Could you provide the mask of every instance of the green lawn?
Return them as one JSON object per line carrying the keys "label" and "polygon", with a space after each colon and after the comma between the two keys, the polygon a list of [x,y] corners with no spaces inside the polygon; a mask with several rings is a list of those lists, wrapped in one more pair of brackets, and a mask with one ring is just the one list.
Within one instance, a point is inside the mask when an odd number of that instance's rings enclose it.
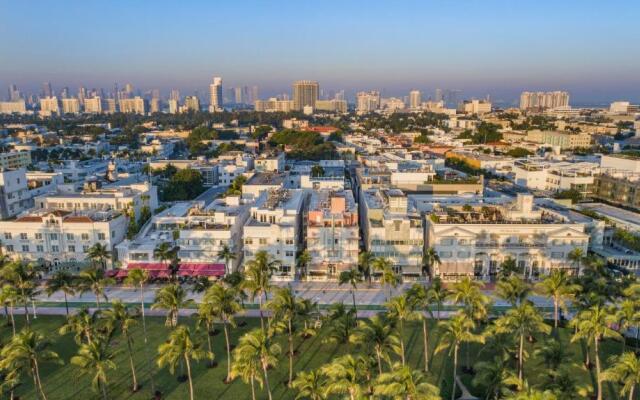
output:
{"label": "green lawn", "polygon": [[[58,353],[66,363],[62,366],[45,364],[42,372],[44,388],[49,400],[62,399],[94,399],[100,397],[90,389],[90,377],[80,375],[78,369],[69,363],[69,359],[76,351],[77,347],[71,335],[61,337],[56,333],[64,318],[57,316],[39,316],[34,324],[36,329],[46,334],[53,343],[52,349]],[[250,399],[250,388],[239,380],[227,385],[222,382],[226,372],[226,358],[223,333],[213,337],[218,368],[207,369],[204,361],[193,366],[196,399]],[[139,380],[145,387],[138,393],[130,393],[130,373],[125,345],[119,338],[113,340],[118,354],[116,358],[118,369],[110,372],[109,381],[110,399],[150,399],[149,373],[156,367],[145,358],[141,325],[134,332],[137,338],[134,347]],[[336,345],[323,342],[323,331],[318,335],[306,341],[296,340],[298,354],[295,360],[295,370],[309,370],[314,369],[348,351],[356,351],[355,347],[348,345]],[[188,383],[181,383],[165,369],[155,372],[155,383],[167,399],[188,399]],[[451,385],[451,363],[445,352],[432,359],[430,380],[440,386],[444,398],[448,398]],[[421,324],[409,324],[406,330],[406,336],[408,363],[417,368],[423,368]],[[283,352],[279,366],[269,372],[275,399],[294,399],[295,393],[284,386],[287,375],[287,361]],[[571,367],[574,377],[584,383],[592,383],[593,378],[580,362],[583,353],[579,344],[569,344],[570,331],[564,329],[559,333],[572,353],[575,366]],[[163,318],[148,318],[151,346],[154,357],[158,345],[167,339],[168,332]],[[527,380],[532,386],[539,382],[544,369],[536,358],[530,358],[525,366]],[[36,399],[32,384],[29,377],[16,392],[24,399]],[[238,336],[259,325],[259,319],[246,319],[247,326],[232,330],[232,342],[237,342]],[[619,353],[621,344],[617,342],[604,342],[603,347],[605,366],[608,355]],[[470,351],[472,362],[480,358],[485,359],[493,356],[481,351],[481,346],[474,346]],[[606,384],[604,399],[617,399],[616,388]],[[2,324],[2,342],[6,341],[11,335],[11,329]],[[430,346],[435,347],[437,343],[437,333],[432,331]],[[476,395],[482,398],[483,391],[470,385],[470,389]],[[206,339],[200,331],[197,336],[206,347]],[[472,377],[463,375],[463,381],[470,384]],[[182,319],[181,322],[193,326],[193,320]],[[461,363],[465,362],[465,350],[460,353]],[[16,316],[18,323],[22,326],[23,316]],[[259,399],[266,398],[266,392],[259,392]],[[285,342],[282,338],[283,350]]]}

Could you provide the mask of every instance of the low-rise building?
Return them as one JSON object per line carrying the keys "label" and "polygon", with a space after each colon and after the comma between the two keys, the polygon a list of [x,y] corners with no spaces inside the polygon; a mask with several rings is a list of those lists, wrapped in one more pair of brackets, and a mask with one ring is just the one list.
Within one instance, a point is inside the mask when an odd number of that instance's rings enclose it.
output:
{"label": "low-rise building", "polygon": [[550,191],[554,192],[566,190],[577,190],[585,197],[590,195],[592,191],[595,177],[600,171],[599,165],[591,162],[579,162],[557,161],[529,158],[531,159],[524,159],[516,160],[514,164],[513,171],[515,176],[514,181],[517,185],[533,189]]}
{"label": "low-rise building", "polygon": [[32,161],[31,158],[30,151],[10,151],[8,152],[0,152],[0,169],[12,169],[25,168],[30,165]]}
{"label": "low-rise building", "polygon": [[352,194],[350,190],[336,191],[324,189],[326,190],[313,191],[311,195],[307,220],[307,247],[311,260],[306,272],[307,279],[314,280],[335,280],[342,271],[357,268],[359,249],[358,209]]}

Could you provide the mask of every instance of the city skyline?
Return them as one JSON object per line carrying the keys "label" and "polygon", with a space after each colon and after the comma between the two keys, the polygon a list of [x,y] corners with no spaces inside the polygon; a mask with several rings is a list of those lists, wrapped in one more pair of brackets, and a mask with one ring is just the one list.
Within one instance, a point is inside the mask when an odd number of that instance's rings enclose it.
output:
{"label": "city skyline", "polygon": [[[631,1],[553,3],[545,1],[525,5],[499,1],[484,3],[468,2],[462,7],[443,2],[409,2],[392,10],[383,2],[368,3],[366,8],[356,4],[339,5],[335,2],[316,4],[281,3],[281,7],[272,10],[266,3],[216,4],[193,2],[188,6],[164,3],[152,8],[145,3],[127,4],[127,14],[116,3],[102,4],[70,1],[55,9],[2,0],[0,7],[5,11],[0,33],[13,39],[0,44],[0,54],[9,62],[0,64],[0,85],[5,88],[14,83],[28,91],[38,91],[43,82],[51,82],[56,87],[112,87],[113,82],[130,82],[142,90],[160,89],[165,93],[176,87],[187,95],[197,91],[204,98],[213,75],[222,77],[233,86],[260,86],[261,99],[290,90],[291,82],[304,79],[319,81],[322,89],[346,90],[349,97],[362,90],[378,90],[389,96],[407,95],[411,89],[420,89],[426,99],[438,88],[460,89],[468,97],[483,97],[489,94],[497,101],[516,104],[521,91],[567,90],[576,104],[640,99],[639,55],[629,47],[640,35],[634,28],[633,16],[640,6]],[[81,32],[76,29],[84,21],[93,21]],[[27,21],[30,33],[17,34]]]}

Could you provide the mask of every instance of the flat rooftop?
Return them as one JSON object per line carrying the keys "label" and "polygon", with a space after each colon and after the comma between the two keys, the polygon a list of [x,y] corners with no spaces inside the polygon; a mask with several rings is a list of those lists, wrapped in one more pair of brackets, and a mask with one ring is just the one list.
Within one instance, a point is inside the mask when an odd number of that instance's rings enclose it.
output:
{"label": "flat rooftop", "polygon": [[260,172],[262,173],[257,173],[252,176],[244,185],[282,185],[287,175],[283,173],[265,172]]}
{"label": "flat rooftop", "polygon": [[606,204],[594,202],[595,203],[580,203],[579,208],[586,209],[597,213],[605,217],[622,221],[631,225],[636,225],[640,228],[640,214],[620,208]]}

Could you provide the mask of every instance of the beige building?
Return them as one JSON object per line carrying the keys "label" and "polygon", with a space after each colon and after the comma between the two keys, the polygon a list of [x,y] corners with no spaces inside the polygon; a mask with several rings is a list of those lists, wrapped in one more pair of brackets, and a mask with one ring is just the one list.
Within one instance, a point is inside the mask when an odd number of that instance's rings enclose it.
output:
{"label": "beige building", "polygon": [[86,98],[84,101],[84,109],[85,113],[96,114],[101,114],[102,112],[102,101],[100,97],[94,97],[90,98]]}
{"label": "beige building", "polygon": [[569,132],[567,131],[550,131],[532,130],[527,133],[527,140],[536,143],[552,146],[556,146],[563,150],[587,147],[590,147],[591,143],[591,136],[587,134]]}
{"label": "beige building", "polygon": [[298,111],[302,111],[304,107],[310,106],[314,109],[316,108],[316,101],[318,100],[319,88],[318,81],[302,80],[294,82],[292,86],[293,92],[293,110]]}
{"label": "beige building", "polygon": [[53,114],[60,114],[59,103],[57,97],[46,97],[40,99],[40,114],[43,116],[50,116]]}
{"label": "beige building", "polygon": [[223,107],[223,98],[222,77],[214,77],[211,85],[210,83],[210,94],[209,111],[212,112],[222,111]]}
{"label": "beige building", "polygon": [[63,114],[79,114],[80,112],[80,103],[78,99],[76,98],[64,98],[61,100],[62,106],[62,110]]}
{"label": "beige building", "polygon": [[287,113],[292,111],[294,108],[294,102],[290,100],[279,100],[275,98],[271,98],[267,100],[255,100],[255,111],[264,112],[283,112]]}
{"label": "beige building", "polygon": [[421,92],[418,90],[411,90],[409,94],[409,108],[413,110],[417,110],[421,108]]}
{"label": "beige building", "polygon": [[332,100],[317,100],[315,109],[318,111],[325,111],[343,113],[347,112],[347,100],[338,100],[334,99]]}
{"label": "beige building", "polygon": [[467,114],[483,114],[490,113],[492,108],[492,104],[485,100],[480,100],[475,99],[471,100],[468,100],[461,102],[458,110]]}
{"label": "beige building", "polygon": [[119,103],[120,107],[120,112],[125,113],[133,113],[142,115],[146,114],[147,107],[146,106],[146,101],[142,98],[138,96],[128,99],[120,99]]}
{"label": "beige building", "polygon": [[0,102],[0,114],[14,114],[12,113],[25,114],[26,112],[26,108],[25,101],[21,99],[12,101]]}
{"label": "beige building", "polygon": [[381,104],[380,95],[379,91],[372,91],[368,92],[358,92],[356,96],[356,111],[359,113],[368,113],[379,109]]}
{"label": "beige building", "polygon": [[549,109],[565,107],[569,107],[569,93],[564,91],[555,91],[551,92],[522,92],[520,99],[520,110],[538,109],[542,110],[545,109]]}

